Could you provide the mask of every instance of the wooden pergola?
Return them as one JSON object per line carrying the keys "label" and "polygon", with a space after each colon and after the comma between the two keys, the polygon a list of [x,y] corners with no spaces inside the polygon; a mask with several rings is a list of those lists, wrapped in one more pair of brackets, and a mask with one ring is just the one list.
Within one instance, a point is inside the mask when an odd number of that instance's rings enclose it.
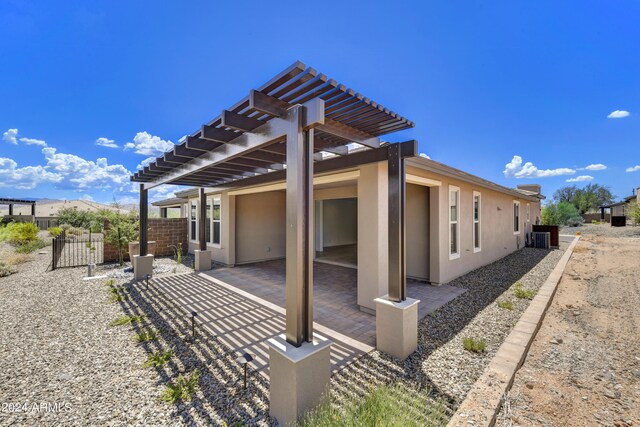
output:
{"label": "wooden pergola", "polygon": [[36,201],[34,200],[25,199],[5,198],[0,198],[0,205],[8,205],[9,209],[8,215],[13,216],[13,208],[15,204],[22,205],[31,205],[31,215],[35,217],[35,211]]}
{"label": "wooden pergola", "polygon": [[[200,220],[205,221],[205,187],[225,188],[254,185],[286,180],[286,339],[292,345],[299,346],[304,342],[311,342],[313,337],[313,243],[312,239],[313,203],[313,173],[322,173],[382,161],[389,162],[389,299],[403,302],[406,298],[404,205],[405,201],[405,158],[416,156],[416,142],[392,143],[382,142],[379,136],[413,127],[414,123],[301,63],[296,62],[211,121],[184,139],[171,150],[133,175],[130,180],[140,183],[140,255],[147,254],[147,191],[164,183],[200,187]],[[205,227],[200,226],[200,250],[206,250]]]}

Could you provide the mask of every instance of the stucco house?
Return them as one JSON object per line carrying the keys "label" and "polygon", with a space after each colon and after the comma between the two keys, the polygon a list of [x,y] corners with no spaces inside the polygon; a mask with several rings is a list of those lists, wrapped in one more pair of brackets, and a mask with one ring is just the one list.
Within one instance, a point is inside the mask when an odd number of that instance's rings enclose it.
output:
{"label": "stucco house", "polygon": [[[540,217],[540,186],[532,185],[515,189],[507,188],[418,155],[417,141],[391,142],[381,139],[391,133],[413,127],[415,123],[298,61],[192,133],[130,178],[140,186],[140,255],[133,255],[134,276],[139,280],[152,273],[153,255],[148,253],[148,190],[166,183],[193,187],[177,194],[177,199],[157,203],[164,216],[169,208],[179,208],[188,219],[189,251],[194,253],[196,271],[210,270],[213,262],[231,266],[283,258],[285,266],[285,328],[283,334],[269,338],[270,412],[283,426],[293,423],[305,410],[317,404],[329,383],[331,340],[314,332],[314,263],[325,262],[357,268],[357,279],[352,290],[359,309],[375,315],[375,348],[403,360],[417,349],[418,299],[407,294],[407,277],[439,285],[524,247],[529,232]],[[334,291],[331,284],[324,288],[325,295]]]}
{"label": "stucco house", "polygon": [[[435,284],[445,283],[472,270],[497,260],[524,246],[532,226],[540,221],[541,197],[539,186],[524,186],[514,189],[502,186],[427,158],[416,156],[406,160],[406,271],[407,277]],[[386,260],[388,227],[387,165],[384,161],[319,175],[314,178],[314,259],[318,262],[333,263],[358,269],[358,303],[363,311],[375,311],[374,299],[385,294],[387,286]],[[286,243],[285,226],[286,200],[285,181],[270,184],[219,190],[205,188],[206,200],[205,236],[214,263],[228,266],[284,258]],[[179,209],[189,221],[189,253],[199,249],[200,204],[198,187],[177,192],[175,198],[154,202],[154,206]]]}

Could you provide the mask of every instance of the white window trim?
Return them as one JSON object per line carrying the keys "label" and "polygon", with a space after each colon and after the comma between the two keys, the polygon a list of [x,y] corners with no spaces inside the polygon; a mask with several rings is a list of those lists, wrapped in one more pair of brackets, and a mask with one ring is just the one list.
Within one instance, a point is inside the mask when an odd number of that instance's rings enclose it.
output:
{"label": "white window trim", "polygon": [[[222,210],[221,195],[214,195],[216,196],[209,197],[206,202],[211,203],[211,215],[210,222],[211,220],[210,231],[210,239],[211,243],[207,243],[207,245],[218,249],[222,248]],[[214,221],[220,223],[220,243],[213,243],[214,239]],[[220,220],[213,220],[213,211],[214,211],[213,207],[216,202],[220,205]]]}
{"label": "white window trim", "polygon": [[530,210],[531,204],[529,203],[527,203],[526,210],[526,222],[529,223],[530,221]]}
{"label": "white window trim", "polygon": [[515,220],[515,206],[518,206],[518,220],[517,224],[518,226],[518,230],[513,230],[513,234],[516,235],[520,235],[521,231],[520,223],[521,215],[521,211],[520,207],[521,207],[520,201],[514,200],[513,203],[513,207],[511,213],[512,213],[511,224],[512,222],[512,227],[514,227],[516,223]]}
{"label": "white window trim", "polygon": [[[473,252],[476,253],[481,252],[482,248],[482,199],[481,192],[473,191],[472,208],[472,238]],[[475,201],[476,195],[478,198],[478,217],[477,221],[478,225],[478,240],[479,246],[477,247],[475,246],[476,236],[476,229],[475,225],[476,221],[475,216]]]}
{"label": "white window trim", "polygon": [[192,218],[191,214],[194,204],[196,208],[195,229],[195,236],[190,235],[190,241],[198,243],[199,229],[199,214],[200,216],[199,208],[199,204],[198,200],[191,200],[189,204],[188,219],[189,217],[189,233],[191,234],[192,227],[191,226]]}
{"label": "white window trim", "polygon": [[[460,258],[460,201],[461,196],[460,192],[460,188],[455,186],[449,185],[449,190],[447,194],[448,222],[448,246],[449,260],[454,260]],[[456,226],[457,230],[456,235],[456,245],[457,253],[451,253],[451,226],[453,222],[451,216],[451,194],[453,191],[457,191],[456,207],[457,215]]]}

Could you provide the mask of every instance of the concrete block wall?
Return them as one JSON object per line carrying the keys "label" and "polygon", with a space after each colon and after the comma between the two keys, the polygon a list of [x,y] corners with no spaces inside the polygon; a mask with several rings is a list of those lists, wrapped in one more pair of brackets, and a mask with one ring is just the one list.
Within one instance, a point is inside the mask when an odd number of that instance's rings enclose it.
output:
{"label": "concrete block wall", "polygon": [[[149,218],[148,223],[149,227],[148,236],[148,241],[156,241],[156,256],[170,256],[174,255],[174,250],[168,246],[182,244],[183,255],[187,253],[188,245],[189,242],[187,232],[187,218]],[[116,246],[104,242],[104,261],[106,262],[119,260]],[[125,260],[129,259],[128,252],[125,256]],[[109,224],[105,224],[106,229]]]}

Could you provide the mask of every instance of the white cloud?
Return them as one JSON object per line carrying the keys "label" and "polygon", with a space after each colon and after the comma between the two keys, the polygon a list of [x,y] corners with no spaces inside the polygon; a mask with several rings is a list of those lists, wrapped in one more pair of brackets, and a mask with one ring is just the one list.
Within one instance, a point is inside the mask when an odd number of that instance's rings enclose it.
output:
{"label": "white cloud", "polygon": [[23,137],[18,140],[28,145],[37,145],[45,147],[47,146],[46,142],[43,140],[41,140],[30,138]]}
{"label": "white cloud", "polygon": [[3,140],[12,144],[17,145],[17,139],[18,129],[14,128],[11,128],[4,132],[2,138]]}
{"label": "white cloud", "polygon": [[20,189],[33,189],[40,183],[45,182],[54,183],[58,183],[63,180],[63,175],[56,173],[47,171],[43,166],[28,166],[19,168],[16,162],[9,158],[0,158],[0,187],[14,187]]}
{"label": "white cloud", "polygon": [[566,168],[548,169],[540,170],[530,162],[523,163],[522,156],[514,155],[512,161],[506,164],[503,172],[506,177],[511,177],[519,179],[522,178],[541,178],[575,174],[576,170],[574,169]]}
{"label": "white cloud", "polygon": [[590,181],[594,179],[594,177],[587,175],[583,175],[568,179],[567,178],[566,182],[583,182]]}
{"label": "white cloud", "polygon": [[603,164],[590,164],[584,168],[585,170],[594,171],[604,170],[607,169],[607,166]]}
{"label": "white cloud", "polygon": [[425,153],[420,153],[419,156],[423,158],[430,159],[430,157]]}
{"label": "white cloud", "polygon": [[100,137],[95,141],[96,145],[104,147],[113,148],[118,148],[118,146],[115,142],[115,141],[104,137]]}
{"label": "white cloud", "polygon": [[148,157],[142,161],[137,165],[136,170],[139,170],[147,166],[151,163],[156,160],[156,157]]}
{"label": "white cloud", "polygon": [[160,137],[151,135],[147,131],[143,132],[138,132],[133,139],[133,142],[129,142],[124,145],[124,149],[127,150],[132,149],[135,153],[147,156],[160,156],[174,147],[174,144],[170,141],[162,140]]}
{"label": "white cloud", "polygon": [[635,165],[637,166],[630,167],[626,169],[626,172],[633,172],[640,171],[640,165]]}
{"label": "white cloud", "polygon": [[91,201],[95,201],[93,197],[92,196],[88,194],[84,194],[80,199],[80,200]]}
{"label": "white cloud", "polygon": [[630,114],[628,111],[624,110],[616,110],[612,112],[606,117],[615,119],[620,118],[624,118],[629,116]]}
{"label": "white cloud", "polygon": [[121,164],[109,165],[106,158],[98,158],[95,162],[87,160],[72,154],[57,153],[55,148],[49,147],[43,149],[42,152],[47,160],[46,169],[62,175],[64,179],[61,185],[76,189],[83,189],[90,188],[94,189],[103,188],[113,188],[120,189],[129,183],[130,172]]}

